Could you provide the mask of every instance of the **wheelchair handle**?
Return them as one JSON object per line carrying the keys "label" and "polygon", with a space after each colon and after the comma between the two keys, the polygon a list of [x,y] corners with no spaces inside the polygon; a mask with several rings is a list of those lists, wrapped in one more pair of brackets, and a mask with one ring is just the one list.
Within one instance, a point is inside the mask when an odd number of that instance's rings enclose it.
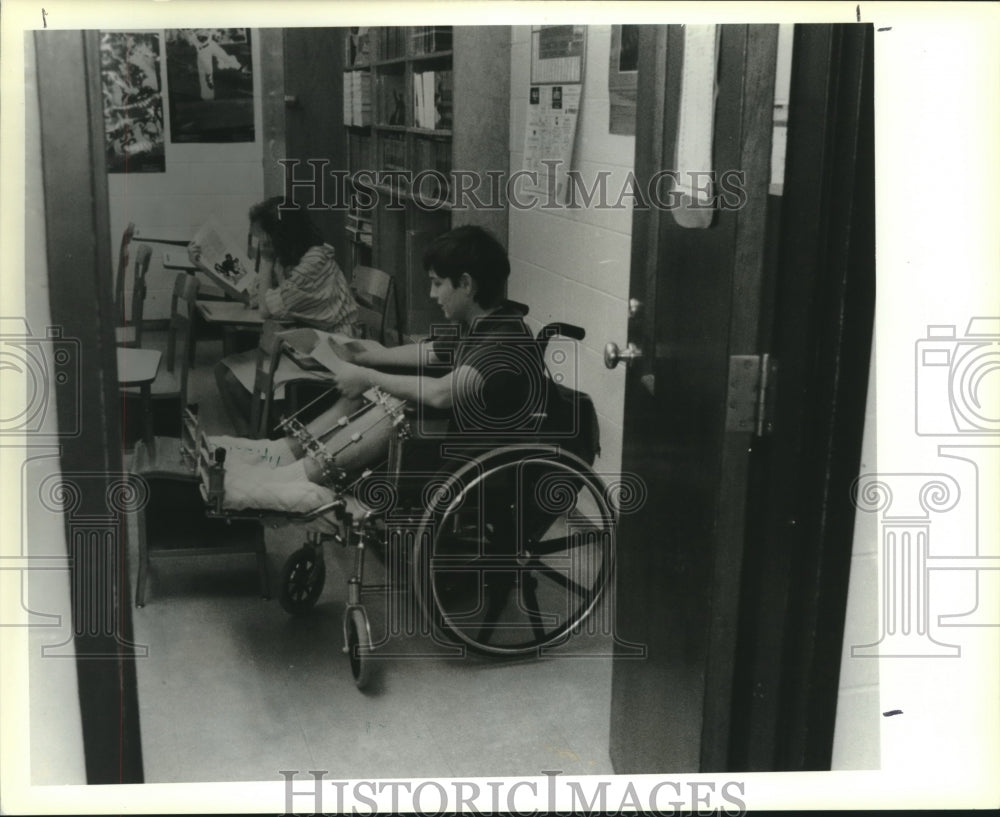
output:
{"label": "wheelchair handle", "polygon": [[586,332],[584,328],[571,324],[560,322],[553,322],[544,326],[538,333],[536,339],[540,346],[542,353],[546,351],[549,340],[557,335],[580,341],[585,338]]}

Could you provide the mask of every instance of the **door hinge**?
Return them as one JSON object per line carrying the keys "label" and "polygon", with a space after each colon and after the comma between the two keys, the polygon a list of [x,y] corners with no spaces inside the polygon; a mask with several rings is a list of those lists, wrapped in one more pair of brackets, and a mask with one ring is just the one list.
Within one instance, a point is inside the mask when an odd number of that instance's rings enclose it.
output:
{"label": "door hinge", "polygon": [[760,355],[736,355],[730,357],[727,391],[726,432],[748,432],[760,437],[773,432],[773,415],[776,363],[768,353]]}

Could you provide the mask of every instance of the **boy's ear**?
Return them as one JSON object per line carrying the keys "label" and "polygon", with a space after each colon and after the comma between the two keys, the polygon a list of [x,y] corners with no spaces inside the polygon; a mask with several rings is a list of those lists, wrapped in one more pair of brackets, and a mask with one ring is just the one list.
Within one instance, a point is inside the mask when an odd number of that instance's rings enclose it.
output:
{"label": "boy's ear", "polygon": [[463,272],[459,279],[460,288],[468,290],[471,294],[475,292],[475,282],[467,272]]}

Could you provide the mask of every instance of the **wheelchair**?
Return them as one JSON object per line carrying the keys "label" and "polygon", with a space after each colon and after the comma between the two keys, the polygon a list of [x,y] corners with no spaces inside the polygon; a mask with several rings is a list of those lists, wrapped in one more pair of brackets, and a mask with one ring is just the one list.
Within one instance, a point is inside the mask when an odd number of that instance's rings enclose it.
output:
{"label": "wheelchair", "polygon": [[[363,689],[371,679],[375,644],[364,599],[374,594],[404,598],[390,607],[394,621],[386,630],[419,628],[443,648],[512,657],[557,647],[567,641],[593,612],[612,578],[616,516],[607,486],[591,468],[599,451],[597,416],[589,396],[562,385],[546,371],[546,406],[531,433],[481,435],[448,431],[448,419],[418,406],[409,406],[375,389],[366,393],[367,403],[322,447],[293,416],[279,424],[328,470],[331,499],[305,513],[286,514],[283,519],[306,526],[306,541],[284,563],[278,580],[280,605],[291,615],[306,615],[320,599],[326,580],[325,546],[331,543],[354,551],[343,621],[343,645],[356,686]],[[209,517],[265,520],[275,512],[227,510],[225,453],[197,432],[197,417],[187,414],[182,450],[193,460]],[[388,435],[388,456],[384,464],[347,481],[336,460],[348,448],[385,444]],[[584,338],[584,329],[558,322],[544,327],[535,339],[544,354],[551,337]],[[382,584],[365,581],[366,555],[375,548],[381,553],[387,578]]]}

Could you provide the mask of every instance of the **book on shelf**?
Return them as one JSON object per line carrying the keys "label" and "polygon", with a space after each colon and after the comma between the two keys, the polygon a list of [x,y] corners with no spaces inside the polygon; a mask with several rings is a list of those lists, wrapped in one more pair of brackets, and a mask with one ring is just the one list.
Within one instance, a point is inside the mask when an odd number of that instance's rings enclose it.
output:
{"label": "book on shelf", "polygon": [[452,71],[448,70],[435,72],[434,119],[434,129],[451,129],[453,121],[453,86]]}
{"label": "book on shelf", "polygon": [[453,93],[452,72],[444,70],[415,72],[413,81],[414,97],[414,123],[416,127],[427,129],[450,129],[452,125]]}
{"label": "book on shelf", "polygon": [[373,246],[372,227],[372,220],[370,211],[363,211],[353,208],[348,210],[345,223],[345,229],[349,233],[351,241],[363,244],[369,247]]}
{"label": "book on shelf", "polygon": [[369,65],[371,60],[371,52],[370,31],[369,27],[351,27],[348,40],[347,67],[364,67]]}
{"label": "book on shelf", "polygon": [[369,247],[373,247],[373,237],[371,231],[364,231],[350,225],[346,225],[344,230],[348,233],[349,239],[352,243],[361,244]]}
{"label": "book on shelf", "polygon": [[422,74],[418,73],[414,73],[413,78],[413,121],[415,127],[424,127],[424,85],[422,81]]}
{"label": "book on shelf", "polygon": [[371,76],[368,72],[357,71],[352,73],[352,124],[360,126],[367,126],[371,124]]}
{"label": "book on shelf", "polygon": [[354,132],[349,132],[348,137],[349,169],[352,176],[362,170],[368,170],[372,168],[372,137],[366,134]]}
{"label": "book on shelf", "polygon": [[443,186],[440,178],[431,175],[421,178],[419,188],[415,189],[414,193],[423,197],[442,200],[447,199],[449,192],[449,181],[451,169],[451,143],[442,139],[418,138],[414,140],[414,173],[419,174],[423,171],[432,170],[437,171],[443,179]]}
{"label": "book on shelf", "polygon": [[372,232],[371,222],[348,215],[347,228],[359,234],[371,234]]}
{"label": "book on shelf", "polygon": [[372,216],[370,210],[362,210],[356,207],[352,207],[348,209],[347,216],[348,221],[353,224],[360,227],[365,227],[370,230]]}
{"label": "book on shelf", "polygon": [[378,117],[379,124],[394,126],[404,126],[406,122],[406,110],[405,79],[402,74],[388,73],[380,73],[378,79],[378,102],[379,106]]}
{"label": "book on shelf", "polygon": [[214,217],[210,217],[195,234],[191,242],[199,247],[198,265],[214,283],[218,285],[228,294],[240,300],[246,300],[250,289],[255,279],[254,265],[250,257],[249,239],[246,245],[240,246]]}
{"label": "book on shelf", "polygon": [[410,36],[411,53],[416,56],[452,50],[452,26],[424,26],[414,28]]}
{"label": "book on shelf", "polygon": [[405,56],[405,48],[404,29],[401,27],[384,27],[380,29],[379,46],[379,58],[383,60],[399,58]]}
{"label": "book on shelf", "polygon": [[345,125],[360,126],[367,126],[371,124],[371,77],[368,71],[349,71],[344,73],[343,82],[343,119]]}
{"label": "book on shelf", "polygon": [[380,138],[380,147],[381,153],[380,170],[406,170],[406,142],[403,134],[385,133]]}

